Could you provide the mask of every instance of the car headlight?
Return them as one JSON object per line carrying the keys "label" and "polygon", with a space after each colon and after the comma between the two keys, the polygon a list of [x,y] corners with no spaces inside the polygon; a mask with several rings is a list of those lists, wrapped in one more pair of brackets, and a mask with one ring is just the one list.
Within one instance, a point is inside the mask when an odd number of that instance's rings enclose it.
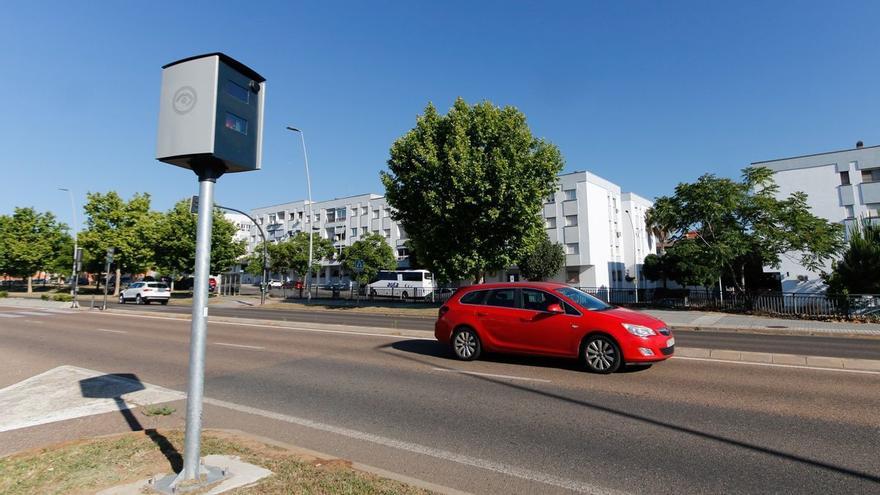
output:
{"label": "car headlight", "polygon": [[657,333],[652,329],[648,327],[634,324],[622,323],[622,326],[630,333],[636,336],[641,337],[647,337],[657,335]]}

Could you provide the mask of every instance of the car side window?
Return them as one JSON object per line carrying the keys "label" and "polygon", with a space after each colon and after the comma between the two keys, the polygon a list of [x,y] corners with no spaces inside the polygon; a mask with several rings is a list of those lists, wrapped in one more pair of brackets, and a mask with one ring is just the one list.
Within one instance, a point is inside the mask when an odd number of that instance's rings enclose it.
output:
{"label": "car side window", "polygon": [[548,311],[548,307],[553,304],[562,304],[561,300],[552,295],[542,291],[533,289],[522,289],[522,299],[523,309],[546,312]]}
{"label": "car side window", "polygon": [[490,291],[485,304],[489,306],[505,307],[516,308],[515,289],[510,289],[498,289]]}
{"label": "car side window", "polygon": [[460,302],[464,304],[473,304],[478,305],[482,304],[488,291],[484,290],[479,291],[475,291],[468,293],[461,297]]}

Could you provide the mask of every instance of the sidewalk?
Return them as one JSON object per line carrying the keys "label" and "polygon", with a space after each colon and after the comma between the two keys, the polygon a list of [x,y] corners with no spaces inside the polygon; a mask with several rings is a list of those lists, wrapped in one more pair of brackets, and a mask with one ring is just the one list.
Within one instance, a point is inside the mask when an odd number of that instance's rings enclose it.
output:
{"label": "sidewalk", "polygon": [[742,331],[773,334],[811,334],[831,336],[855,335],[860,336],[875,336],[880,337],[880,323],[833,322],[808,320],[787,319],[747,315],[700,311],[680,311],[647,309],[642,311],[664,321],[672,328],[714,331]]}

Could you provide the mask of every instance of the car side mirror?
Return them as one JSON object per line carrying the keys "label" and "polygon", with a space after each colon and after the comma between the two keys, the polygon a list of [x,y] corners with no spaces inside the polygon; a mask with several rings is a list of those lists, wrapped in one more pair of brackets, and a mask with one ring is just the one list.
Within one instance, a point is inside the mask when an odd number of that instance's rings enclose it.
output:
{"label": "car side mirror", "polygon": [[550,313],[556,314],[560,314],[564,313],[564,310],[560,304],[553,303],[555,304],[551,304],[547,307],[547,311]]}

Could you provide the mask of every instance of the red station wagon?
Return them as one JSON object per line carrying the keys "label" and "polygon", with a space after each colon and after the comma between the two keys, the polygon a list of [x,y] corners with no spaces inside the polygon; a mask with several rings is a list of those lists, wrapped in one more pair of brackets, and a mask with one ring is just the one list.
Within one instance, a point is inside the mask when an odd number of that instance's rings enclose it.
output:
{"label": "red station wagon", "polygon": [[440,308],[434,336],[442,343],[450,345],[455,356],[462,360],[475,360],[483,351],[505,353],[544,355],[581,359],[588,370],[598,373],[613,373],[623,364],[636,363],[647,364],[666,360],[674,353],[674,338],[664,322],[642,313],[610,305],[564,283],[507,283],[476,285],[461,289]]}

